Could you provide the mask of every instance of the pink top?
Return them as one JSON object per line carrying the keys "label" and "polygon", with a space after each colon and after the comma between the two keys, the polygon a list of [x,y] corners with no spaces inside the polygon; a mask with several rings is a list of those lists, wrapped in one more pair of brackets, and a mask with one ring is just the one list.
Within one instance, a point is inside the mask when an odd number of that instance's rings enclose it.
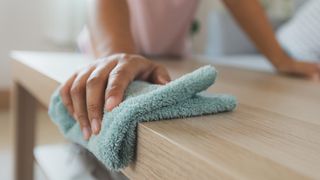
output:
{"label": "pink top", "polygon": [[[188,37],[191,24],[198,4],[198,0],[127,0],[129,8],[132,34],[138,51],[144,55],[155,56],[182,56],[188,54],[190,49],[188,46]],[[79,46],[82,51],[88,52],[88,33],[82,33],[79,39]]]}
{"label": "pink top", "polygon": [[188,49],[187,37],[191,26],[197,6],[199,0],[126,0],[128,1],[131,17],[131,25],[133,37],[135,41],[136,46],[141,53],[149,55],[182,55],[186,53]]}

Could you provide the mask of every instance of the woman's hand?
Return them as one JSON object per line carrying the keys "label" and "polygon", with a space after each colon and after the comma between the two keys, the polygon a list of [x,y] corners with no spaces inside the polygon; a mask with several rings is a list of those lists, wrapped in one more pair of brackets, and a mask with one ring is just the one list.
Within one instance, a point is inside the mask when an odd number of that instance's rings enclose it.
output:
{"label": "woman's hand", "polygon": [[284,73],[289,75],[293,75],[302,77],[315,81],[320,81],[320,63],[303,62],[301,61],[291,60],[289,64],[283,65],[277,68],[280,73]]}
{"label": "woman's hand", "polygon": [[[103,107],[108,111],[110,111],[122,101],[124,93],[129,83],[135,79],[143,80],[158,84],[165,84],[171,80],[165,68],[139,55],[116,54],[99,59],[77,72],[63,84],[60,90],[60,93],[62,100],[68,111],[79,123],[85,140],[89,139],[92,133],[97,134],[100,132],[103,111]],[[105,107],[103,106],[105,102]]]}

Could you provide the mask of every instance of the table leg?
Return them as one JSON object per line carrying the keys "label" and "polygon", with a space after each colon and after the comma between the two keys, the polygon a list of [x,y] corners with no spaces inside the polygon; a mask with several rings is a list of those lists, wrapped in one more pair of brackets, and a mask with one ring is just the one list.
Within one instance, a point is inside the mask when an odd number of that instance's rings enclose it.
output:
{"label": "table leg", "polygon": [[33,180],[33,162],[34,158],[33,154],[35,130],[35,117],[37,105],[36,99],[23,87],[17,82],[14,82],[13,89],[11,107],[12,105],[12,116],[14,124],[14,159],[15,163],[14,168],[14,173],[15,180]]}

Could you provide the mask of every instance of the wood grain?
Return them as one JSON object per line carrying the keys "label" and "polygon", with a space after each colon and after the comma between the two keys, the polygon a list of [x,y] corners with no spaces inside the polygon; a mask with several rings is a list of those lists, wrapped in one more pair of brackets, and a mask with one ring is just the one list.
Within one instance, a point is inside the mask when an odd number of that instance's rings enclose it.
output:
{"label": "wood grain", "polygon": [[[272,73],[256,71],[230,67],[215,65],[218,72],[218,76],[215,85],[210,87],[208,91],[212,93],[231,93],[238,97],[239,102],[243,103],[282,114],[290,117],[297,118],[304,121],[320,124],[320,111],[318,111],[320,102],[320,86],[319,82],[313,82],[302,79],[278,75]],[[190,59],[183,63],[179,61],[172,61],[164,60],[159,62],[166,66],[174,77],[178,77],[199,67],[205,65],[204,63]]]}
{"label": "wood grain", "polygon": [[[219,72],[219,76],[215,85],[208,90],[211,93],[230,93],[236,95],[240,103],[237,109],[233,112],[215,115],[182,119],[142,123],[138,125],[138,136],[136,161],[122,171],[129,177],[133,179],[320,179],[320,94],[320,84],[315,83],[300,79],[296,79],[275,74],[221,66],[215,66]],[[13,66],[16,70],[14,74],[15,80],[28,90],[38,101],[47,106],[52,92],[78,68],[92,61],[82,56],[74,54],[40,53],[26,53],[21,52],[14,54]],[[158,61],[168,67],[171,75],[176,78],[203,65],[198,59],[187,59],[183,61],[167,60]]]}

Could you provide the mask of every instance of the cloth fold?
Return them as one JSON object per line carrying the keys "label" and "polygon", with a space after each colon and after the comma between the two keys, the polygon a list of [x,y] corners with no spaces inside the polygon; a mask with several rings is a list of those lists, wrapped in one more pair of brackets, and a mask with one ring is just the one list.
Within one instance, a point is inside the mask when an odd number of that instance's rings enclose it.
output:
{"label": "cloth fold", "polygon": [[87,141],[83,140],[81,131],[78,123],[68,114],[67,110],[63,104],[58,89],[52,96],[49,108],[49,114],[53,122],[58,126],[62,133],[66,138],[83,146],[95,155],[104,165],[113,170],[119,170],[127,166],[134,158],[136,139],[136,128],[138,122],[142,122],[178,118],[182,118],[216,113],[234,110],[237,104],[235,96],[224,94],[220,94],[204,95],[199,93],[204,90],[214,83],[217,74],[215,69],[211,66],[205,66],[193,72],[185,75],[178,79],[171,82],[166,85],[157,85],[139,81],[132,82],[127,89],[125,94],[124,101],[110,112],[104,112],[101,131],[98,135],[92,137]]}

